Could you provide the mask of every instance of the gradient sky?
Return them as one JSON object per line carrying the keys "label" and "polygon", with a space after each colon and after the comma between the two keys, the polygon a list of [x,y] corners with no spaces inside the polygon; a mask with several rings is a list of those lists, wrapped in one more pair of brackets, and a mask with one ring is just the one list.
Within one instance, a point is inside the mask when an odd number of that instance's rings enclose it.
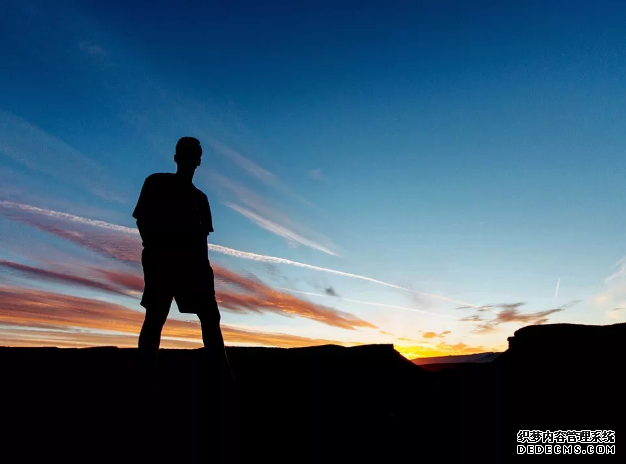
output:
{"label": "gradient sky", "polygon": [[[131,213],[146,175],[174,171],[173,148],[179,136],[198,136],[205,151],[194,181],[209,197],[216,231],[209,238],[227,344],[297,346],[327,343],[392,343],[408,357],[506,350],[508,336],[526,324],[552,322],[607,324],[626,320],[626,218],[623,214],[626,158],[626,7],[622,2],[450,1],[334,2],[153,2],[45,1],[0,0],[0,276],[0,345],[134,346],[142,319],[140,245]],[[180,315],[174,303],[162,346],[199,347],[199,332],[194,316]]]}

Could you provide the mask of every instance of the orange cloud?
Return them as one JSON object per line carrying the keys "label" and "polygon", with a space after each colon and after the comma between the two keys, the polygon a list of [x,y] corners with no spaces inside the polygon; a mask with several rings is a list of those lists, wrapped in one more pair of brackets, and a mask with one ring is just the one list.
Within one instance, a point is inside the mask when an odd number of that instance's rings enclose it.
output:
{"label": "orange cloud", "polygon": [[[358,327],[369,328],[376,328],[376,326],[349,313],[306,301],[289,294],[274,290],[255,279],[245,277],[214,265],[215,279],[220,283],[241,289],[248,293],[239,293],[217,290],[218,302],[222,308],[234,311],[274,312],[289,317],[298,316],[314,320],[332,326],[352,330]],[[80,246],[108,257],[132,265],[139,269],[141,252],[141,240],[136,236],[124,233],[98,229],[97,227],[77,222],[71,230],[51,223],[51,219],[36,213],[20,210],[15,211],[6,207],[2,212],[12,218],[70,241]],[[133,274],[116,271],[97,270],[111,283],[124,286],[131,292],[143,291],[142,277],[138,274]],[[86,287],[90,284],[85,282]]]}
{"label": "orange cloud", "polygon": [[[120,305],[102,301],[13,286],[0,286],[0,325],[13,327],[0,330],[0,344],[7,344],[13,346],[42,346],[52,342],[56,346],[89,346],[107,344],[114,344],[118,346],[135,346],[136,336],[139,332],[144,318],[143,312],[135,311]],[[322,339],[315,339],[279,333],[258,332],[222,325],[222,330],[225,340],[231,343],[291,347],[331,344],[343,344],[340,342]],[[200,346],[201,334],[199,322],[169,319],[163,330],[164,346],[181,347]],[[80,330],[116,332],[114,334],[88,333]]]}
{"label": "orange cloud", "polygon": [[[15,347],[44,347],[77,348],[100,346],[115,346],[123,348],[135,348],[137,344],[137,335],[114,333],[81,332],[73,330],[36,330],[21,328],[13,328],[11,329],[0,329],[0,345]],[[171,339],[164,337],[161,343],[161,347],[168,348],[194,349],[203,346],[201,341]]]}
{"label": "orange cloud", "polygon": [[[253,277],[245,277],[219,266],[213,266],[217,287],[224,287],[215,293],[220,308],[236,312],[247,311],[260,312],[272,312],[290,317],[298,316],[314,320],[332,326],[352,330],[358,327],[375,328],[375,326],[349,313],[309,302],[289,294],[274,290]],[[110,270],[93,267],[88,269],[103,276],[109,283],[82,277],[78,277],[50,270],[0,260],[0,265],[37,279],[62,283],[95,290],[99,290],[137,298],[143,290],[144,285],[143,278],[139,272],[126,272],[119,270]],[[233,289],[245,291],[245,293],[232,291]]]}
{"label": "orange cloud", "polygon": [[438,338],[443,338],[447,335],[451,333],[450,331],[444,331],[440,333],[432,332],[425,332],[423,335],[423,337],[427,339]]}
{"label": "orange cloud", "polygon": [[319,321],[325,324],[346,329],[353,329],[357,327],[376,328],[376,326],[349,313],[309,302],[293,295],[275,290],[256,279],[242,276],[219,266],[213,266],[215,275],[216,281],[224,285],[239,288],[249,293],[237,293],[217,290],[218,304],[233,311],[247,310],[260,312],[264,310],[274,312],[288,316],[298,316]]}

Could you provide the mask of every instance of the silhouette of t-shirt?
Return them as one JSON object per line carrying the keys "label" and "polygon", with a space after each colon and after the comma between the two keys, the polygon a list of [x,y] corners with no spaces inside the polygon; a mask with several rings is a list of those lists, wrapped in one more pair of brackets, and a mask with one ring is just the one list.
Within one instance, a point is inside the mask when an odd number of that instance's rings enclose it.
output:
{"label": "silhouette of t-shirt", "polygon": [[149,250],[155,253],[164,252],[199,253],[207,256],[207,235],[213,231],[211,212],[207,196],[190,182],[182,179],[177,175],[172,173],[156,173],[147,177],[142,188],[138,201],[132,216],[137,219],[137,224],[142,238],[144,250]]}

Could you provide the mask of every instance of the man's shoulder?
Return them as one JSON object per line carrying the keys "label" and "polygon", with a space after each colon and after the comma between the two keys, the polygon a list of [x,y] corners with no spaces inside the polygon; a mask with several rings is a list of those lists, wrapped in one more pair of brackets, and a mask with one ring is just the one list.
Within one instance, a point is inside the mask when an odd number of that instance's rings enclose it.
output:
{"label": "man's shoulder", "polygon": [[198,196],[204,199],[208,199],[207,195],[200,189],[197,186],[193,185],[194,189],[194,190]]}
{"label": "man's shoulder", "polygon": [[154,173],[145,178],[145,182],[154,183],[167,182],[171,181],[174,174],[170,173]]}
{"label": "man's shoulder", "polygon": [[146,177],[146,180],[167,180],[172,179],[173,173],[160,172],[156,172]]}

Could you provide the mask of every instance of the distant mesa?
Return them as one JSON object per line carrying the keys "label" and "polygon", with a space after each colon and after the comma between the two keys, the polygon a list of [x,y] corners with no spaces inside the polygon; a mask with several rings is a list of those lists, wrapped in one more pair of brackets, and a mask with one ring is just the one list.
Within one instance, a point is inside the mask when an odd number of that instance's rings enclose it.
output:
{"label": "distant mesa", "polygon": [[449,364],[472,363],[486,363],[494,360],[502,353],[498,352],[483,352],[485,353],[480,353],[465,355],[454,355],[431,357],[423,357],[410,360],[415,364],[420,366],[424,365],[439,364]]}
{"label": "distant mesa", "polygon": [[595,350],[599,347],[605,345],[616,348],[615,343],[619,343],[622,337],[626,336],[626,323],[621,323],[601,326],[597,325],[565,324],[530,325],[517,330],[512,337],[508,337],[509,347],[508,352],[548,350],[554,354],[565,352],[578,352],[582,346],[592,346]]}

